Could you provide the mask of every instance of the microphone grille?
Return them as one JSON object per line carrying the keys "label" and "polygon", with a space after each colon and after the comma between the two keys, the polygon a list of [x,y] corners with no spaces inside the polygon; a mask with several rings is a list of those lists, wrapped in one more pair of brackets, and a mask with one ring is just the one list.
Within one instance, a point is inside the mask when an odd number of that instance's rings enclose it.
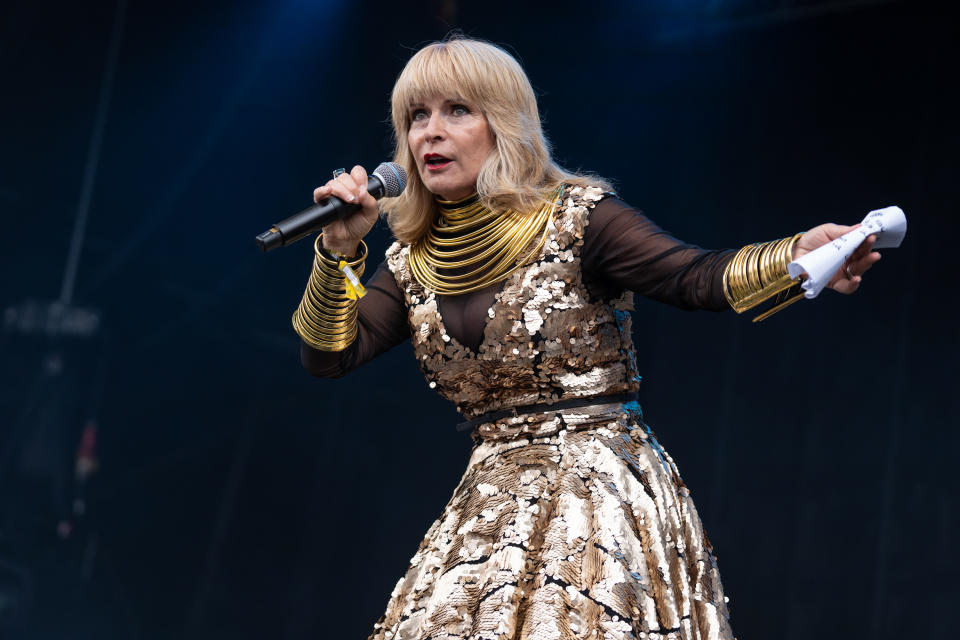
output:
{"label": "microphone grille", "polygon": [[402,193],[406,186],[407,182],[407,174],[402,166],[394,162],[383,162],[373,171],[373,175],[377,176],[384,185],[384,197],[397,197]]}

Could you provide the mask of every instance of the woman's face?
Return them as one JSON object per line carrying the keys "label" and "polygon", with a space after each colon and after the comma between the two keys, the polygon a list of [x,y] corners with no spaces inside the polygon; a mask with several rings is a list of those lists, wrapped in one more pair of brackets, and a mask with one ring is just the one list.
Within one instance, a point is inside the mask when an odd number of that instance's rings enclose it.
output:
{"label": "woman's face", "polygon": [[424,184],[430,192],[445,200],[457,200],[468,197],[475,191],[477,178],[483,165],[495,146],[494,137],[484,114],[477,108],[463,100],[451,97],[435,96],[410,106],[410,127],[408,133],[408,144],[416,162],[419,173]]}

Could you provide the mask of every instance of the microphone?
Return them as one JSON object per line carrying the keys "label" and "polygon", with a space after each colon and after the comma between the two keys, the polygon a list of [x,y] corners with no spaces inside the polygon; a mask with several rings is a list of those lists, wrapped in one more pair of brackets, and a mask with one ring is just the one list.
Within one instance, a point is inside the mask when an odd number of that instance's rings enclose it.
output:
{"label": "microphone", "polygon": [[[275,224],[267,231],[262,233],[256,237],[256,242],[260,249],[265,252],[280,246],[286,246],[337,220],[345,217],[362,208],[358,203],[347,203],[333,195],[319,203]],[[393,162],[383,162],[369,175],[367,190],[376,200],[385,197],[398,197],[403,191],[407,182],[407,176],[403,166]]]}

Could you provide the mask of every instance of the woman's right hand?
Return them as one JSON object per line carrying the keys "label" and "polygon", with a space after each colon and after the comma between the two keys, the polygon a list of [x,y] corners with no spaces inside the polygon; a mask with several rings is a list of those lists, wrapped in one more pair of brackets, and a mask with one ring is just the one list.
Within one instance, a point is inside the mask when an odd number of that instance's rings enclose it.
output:
{"label": "woman's right hand", "polygon": [[342,219],[333,222],[323,228],[323,248],[333,251],[345,256],[356,256],[360,241],[372,228],[378,217],[379,211],[376,199],[367,192],[368,176],[366,170],[357,164],[349,173],[343,173],[314,190],[314,199],[316,203],[331,196],[335,196],[348,203],[359,203],[362,209]]}

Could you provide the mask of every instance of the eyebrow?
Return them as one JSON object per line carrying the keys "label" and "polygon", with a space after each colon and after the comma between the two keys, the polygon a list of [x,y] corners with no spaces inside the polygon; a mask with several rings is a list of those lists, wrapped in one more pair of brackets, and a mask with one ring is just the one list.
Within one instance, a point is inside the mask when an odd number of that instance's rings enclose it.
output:
{"label": "eyebrow", "polygon": [[[471,101],[461,97],[454,97],[452,98],[448,98],[443,101],[444,104],[463,104],[468,105],[472,104]],[[411,102],[408,106],[408,108],[420,107],[424,107],[426,103],[420,102]]]}

